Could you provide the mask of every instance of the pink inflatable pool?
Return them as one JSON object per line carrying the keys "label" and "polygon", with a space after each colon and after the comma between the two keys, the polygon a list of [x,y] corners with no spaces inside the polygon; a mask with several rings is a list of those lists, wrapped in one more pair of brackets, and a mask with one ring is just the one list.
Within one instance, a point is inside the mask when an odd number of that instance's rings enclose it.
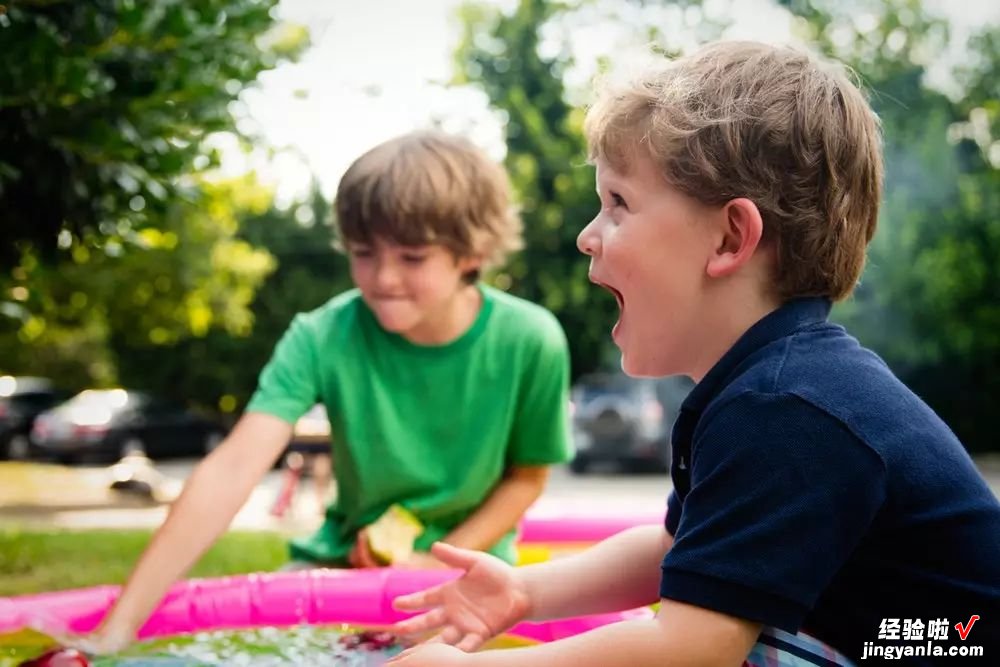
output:
{"label": "pink inflatable pool", "polygon": [[665,508],[628,514],[593,511],[586,513],[579,511],[568,513],[561,507],[547,507],[543,505],[536,505],[529,509],[521,523],[519,542],[528,544],[541,543],[552,544],[575,543],[595,543],[624,530],[641,525],[663,525],[666,512]]}
{"label": "pink inflatable pool", "polygon": [[[392,600],[397,596],[423,589],[457,576],[455,571],[410,571],[380,569],[376,570],[322,570],[185,581],[174,586],[140,632],[141,638],[181,634],[202,630],[238,629],[265,626],[315,625],[341,623],[378,626],[392,623],[406,616],[392,608]],[[29,626],[54,632],[87,632],[96,626],[119,594],[117,585],[0,599],[0,633]],[[651,617],[652,612],[646,608],[632,611],[541,623],[522,623],[511,630],[510,634],[542,642],[552,641],[574,635],[611,623],[631,618]]]}

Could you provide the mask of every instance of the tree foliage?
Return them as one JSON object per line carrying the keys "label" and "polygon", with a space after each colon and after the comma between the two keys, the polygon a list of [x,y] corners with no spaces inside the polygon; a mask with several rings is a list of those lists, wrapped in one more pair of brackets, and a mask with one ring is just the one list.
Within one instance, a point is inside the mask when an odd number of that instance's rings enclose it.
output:
{"label": "tree foliage", "polygon": [[[130,380],[131,386],[160,389],[173,394],[181,384],[174,381],[154,382],[157,367],[171,367],[175,379],[189,364],[171,356],[171,348],[189,338],[203,338],[214,331],[237,337],[249,335],[253,322],[250,306],[257,286],[274,267],[271,255],[238,238],[238,217],[268,210],[271,195],[250,177],[234,181],[202,184],[186,197],[167,207],[158,228],[149,227],[133,233],[121,243],[105,240],[92,244],[82,241],[57,254],[61,262],[41,262],[35,253],[27,252],[14,270],[10,290],[16,299],[6,304],[8,317],[0,320],[0,358],[6,371],[50,375],[73,387]],[[128,351],[145,348],[154,351],[134,373],[119,377],[119,366]]]}
{"label": "tree foliage", "polygon": [[243,88],[282,57],[295,55],[304,43],[304,32],[276,25],[270,14],[276,0],[205,0],[194,4],[172,0],[95,0],[87,3],[68,0],[22,0],[9,3],[0,19],[0,147],[0,227],[5,231],[0,245],[0,264],[16,262],[19,248],[28,244],[44,257],[52,257],[62,230],[77,238],[116,239],[137,228],[157,227],[178,194],[179,179],[215,166],[215,154],[205,143],[212,133],[235,128],[230,106]]}
{"label": "tree foliage", "polygon": [[[212,175],[219,159],[212,142],[217,132],[238,133],[239,94],[263,71],[297,55],[306,43],[304,29],[277,23],[272,15],[276,0],[206,0],[202,2],[106,0],[82,3],[59,0],[21,0],[6,4],[0,19],[0,211],[0,367],[7,372],[49,375],[68,388],[121,383],[214,404],[226,382],[208,340],[234,347],[252,331],[254,291],[274,268],[273,257],[238,236],[242,218],[271,211],[271,193],[252,177],[222,182]],[[204,355],[182,356],[188,347]]]}

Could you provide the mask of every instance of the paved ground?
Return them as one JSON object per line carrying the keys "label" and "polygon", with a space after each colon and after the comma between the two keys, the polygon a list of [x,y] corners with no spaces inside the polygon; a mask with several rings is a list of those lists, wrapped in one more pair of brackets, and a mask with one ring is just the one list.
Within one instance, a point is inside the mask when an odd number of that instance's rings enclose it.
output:
{"label": "paved ground", "polygon": [[[612,516],[625,514],[647,516],[663,507],[671,485],[667,475],[625,475],[608,472],[576,476],[561,466],[555,470],[545,493],[533,510],[543,514],[565,512],[580,514]],[[0,493],[0,521],[73,528],[110,528],[155,527],[161,523],[166,513],[166,505],[144,502],[133,497],[92,502],[86,493],[79,497],[83,502],[52,502],[38,507],[15,507]],[[282,472],[271,472],[253,493],[234,521],[233,528],[301,533],[315,527],[321,519],[321,511],[308,479],[300,483],[291,510],[282,518],[272,517],[270,510],[283,482]],[[193,468],[195,460],[157,462],[156,468],[165,478],[165,496],[177,489]],[[996,494],[1000,497],[1000,456],[976,461]],[[77,469],[90,485],[102,478],[107,469]],[[47,493],[58,498],[55,489],[49,488]]]}

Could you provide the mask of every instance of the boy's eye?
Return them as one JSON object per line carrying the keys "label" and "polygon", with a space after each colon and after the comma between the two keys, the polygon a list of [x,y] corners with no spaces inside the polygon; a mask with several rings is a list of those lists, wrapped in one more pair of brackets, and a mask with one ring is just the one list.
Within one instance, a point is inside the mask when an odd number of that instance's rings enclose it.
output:
{"label": "boy's eye", "polygon": [[613,207],[617,207],[628,208],[627,204],[624,199],[621,195],[615,192],[610,192],[610,197]]}
{"label": "boy's eye", "polygon": [[419,264],[425,261],[427,255],[419,254],[404,254],[402,257],[405,262],[411,264]]}

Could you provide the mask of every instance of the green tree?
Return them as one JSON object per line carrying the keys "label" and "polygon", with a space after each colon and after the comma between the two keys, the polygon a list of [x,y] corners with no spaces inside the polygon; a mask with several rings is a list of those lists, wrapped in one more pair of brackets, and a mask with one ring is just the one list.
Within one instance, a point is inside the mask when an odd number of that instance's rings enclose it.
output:
{"label": "green tree", "polygon": [[213,355],[217,363],[224,363],[233,375],[226,387],[230,407],[237,408],[245,404],[254,388],[260,371],[271,356],[273,348],[297,313],[309,311],[321,305],[334,296],[352,286],[346,257],[333,249],[334,230],[330,205],[315,187],[307,199],[288,210],[271,209],[243,218],[239,237],[256,247],[266,249],[275,260],[277,267],[257,289],[251,309],[254,320],[254,334],[248,339],[226,341],[225,347]]}
{"label": "green tree", "polygon": [[276,0],[206,0],[199,2],[112,0],[14,0],[0,16],[0,174],[0,265],[10,266],[29,245],[44,258],[53,256],[61,237],[64,248],[71,237],[121,241],[131,230],[158,226],[183,185],[181,178],[214,167],[216,155],[205,143],[213,132],[235,129],[229,107],[245,86],[253,82],[260,72],[299,52],[305,41],[304,29],[276,24],[271,15]]}
{"label": "green tree", "polygon": [[165,0],[100,0],[84,3],[55,0],[14,0],[0,16],[0,192],[0,361],[5,371],[49,375],[68,387],[123,383],[212,404],[228,389],[234,370],[217,363],[220,349],[236,349],[252,329],[254,291],[274,266],[273,257],[238,237],[240,219],[270,211],[272,196],[251,177],[223,183],[211,179],[219,160],[212,141],[218,132],[237,133],[238,96],[263,71],[297,55],[307,42],[304,28],[277,23],[272,16],[277,0],[208,0],[194,4]]}
{"label": "green tree", "polygon": [[802,35],[858,72],[883,123],[886,170],[885,196],[878,231],[869,251],[869,263],[855,297],[834,312],[864,343],[879,352],[902,378],[934,407],[972,451],[996,447],[990,419],[994,397],[1000,394],[1000,305],[995,294],[1000,275],[1000,203],[997,166],[991,156],[1000,101],[995,75],[1000,65],[1000,40],[996,26],[987,26],[968,46],[970,64],[955,72],[959,86],[954,99],[926,84],[928,65],[942,56],[948,43],[948,26],[942,19],[930,16],[919,0],[894,0],[880,3],[865,3],[860,12],[832,3],[786,2],[799,17]]}
{"label": "green tree", "polygon": [[65,260],[54,264],[38,261],[34,254],[26,252],[15,272],[13,317],[0,320],[0,355],[6,371],[48,375],[69,386],[121,383],[180,397],[215,402],[195,381],[198,373],[214,367],[203,359],[189,359],[176,354],[192,341],[217,333],[230,337],[246,337],[254,323],[250,307],[256,288],[275,265],[271,255],[237,237],[239,216],[264,213],[271,204],[270,193],[250,177],[226,182],[202,183],[186,198],[167,208],[159,229],[147,228],[127,237],[128,251],[112,240],[88,245],[85,241],[71,245]]}

